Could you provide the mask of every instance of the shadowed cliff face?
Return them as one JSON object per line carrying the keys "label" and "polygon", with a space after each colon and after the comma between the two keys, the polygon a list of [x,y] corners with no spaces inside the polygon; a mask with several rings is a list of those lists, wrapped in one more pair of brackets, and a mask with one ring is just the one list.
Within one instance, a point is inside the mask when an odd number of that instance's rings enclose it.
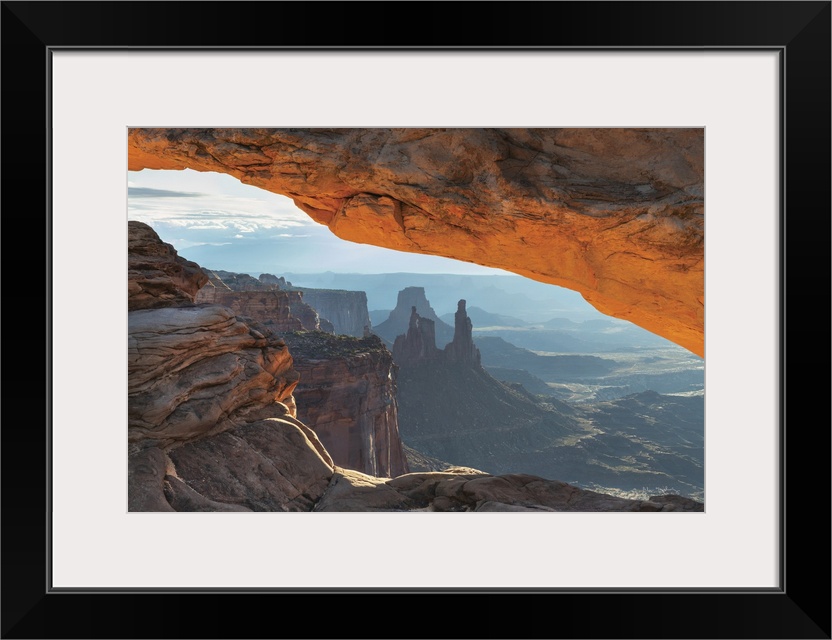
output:
{"label": "shadowed cliff face", "polygon": [[704,129],[131,129],[129,133],[129,169],[185,169],[228,173],[246,183],[293,198],[298,207],[343,239],[411,252],[435,254],[508,270],[528,277],[577,290],[600,311],[631,321],[703,356],[704,308]]}
{"label": "shadowed cliff face", "polygon": [[396,371],[391,354],[378,337],[357,338],[345,336],[335,336],[321,332],[284,333],[284,338],[293,356],[295,369],[301,378],[293,393],[299,418],[315,432],[337,465],[378,477],[394,477],[408,472],[408,467],[399,437],[395,379]]}

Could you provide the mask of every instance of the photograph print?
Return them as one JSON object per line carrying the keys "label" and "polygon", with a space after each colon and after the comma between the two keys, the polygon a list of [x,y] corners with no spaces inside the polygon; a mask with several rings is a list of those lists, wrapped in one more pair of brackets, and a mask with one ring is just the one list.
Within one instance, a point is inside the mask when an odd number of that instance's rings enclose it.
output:
{"label": "photograph print", "polygon": [[139,512],[704,512],[704,128],[130,128],[128,135],[128,511]]}

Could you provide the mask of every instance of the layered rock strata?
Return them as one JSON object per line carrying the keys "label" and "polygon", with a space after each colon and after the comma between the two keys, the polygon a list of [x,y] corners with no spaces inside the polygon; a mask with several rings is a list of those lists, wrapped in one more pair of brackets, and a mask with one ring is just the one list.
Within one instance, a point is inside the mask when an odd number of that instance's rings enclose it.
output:
{"label": "layered rock strata", "polygon": [[277,290],[269,291],[226,291],[207,285],[201,289],[196,298],[198,302],[222,305],[233,310],[236,315],[251,318],[279,332],[306,330],[321,330],[321,323],[317,312],[303,301],[302,294],[298,292]]}
{"label": "layered rock strata", "polygon": [[292,391],[298,380],[288,349],[282,340],[261,326],[262,331],[240,320],[229,308],[215,305],[200,305],[188,308],[168,308],[136,311],[128,313],[128,435],[131,442],[152,440],[162,447],[223,431],[240,422],[282,415],[287,412],[275,402],[293,407]]}
{"label": "layered rock strata", "polygon": [[285,339],[293,355],[295,369],[301,378],[294,390],[298,418],[313,429],[337,465],[374,476],[393,477],[406,473],[408,469],[399,434],[396,395],[396,370],[391,356],[378,337],[356,338],[344,336],[333,336],[320,332],[286,333]]}
{"label": "layered rock strata", "polygon": [[170,244],[162,242],[154,230],[146,224],[138,221],[128,221],[128,310],[149,309],[177,305],[192,304],[197,293],[208,280],[207,274],[195,263],[181,258]]}
{"label": "layered rock strata", "polygon": [[383,128],[307,129],[133,129],[128,131],[129,169],[190,169],[228,173],[249,184],[291,197],[298,207],[343,239],[411,252],[435,254],[499,268],[578,291],[600,311],[631,321],[703,356],[704,346],[704,128],[452,129]]}
{"label": "layered rock strata", "polygon": [[[130,261],[130,310],[128,314],[128,509],[132,511],[196,511],[309,510],[326,488],[334,471],[333,461],[313,431],[297,419],[292,392],[299,378],[285,343],[266,326],[239,317],[227,306],[194,303],[193,293],[208,278],[194,263],[184,263],[171,246],[164,244],[147,225],[131,222]],[[148,297],[148,291],[163,293]]]}
{"label": "layered rock strata", "polygon": [[257,280],[248,276],[252,282],[240,281],[245,274],[230,274],[235,277],[234,283],[237,288],[230,288],[220,277],[212,277],[212,280],[200,289],[196,296],[196,302],[222,305],[233,310],[236,315],[251,318],[279,332],[305,330],[321,330],[320,318],[315,310],[303,300],[303,294],[297,291],[286,291],[264,285]]}

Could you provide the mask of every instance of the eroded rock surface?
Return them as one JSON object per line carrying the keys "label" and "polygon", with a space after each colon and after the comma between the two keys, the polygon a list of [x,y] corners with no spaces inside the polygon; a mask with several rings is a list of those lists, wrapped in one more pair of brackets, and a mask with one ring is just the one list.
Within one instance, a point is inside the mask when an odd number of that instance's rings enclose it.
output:
{"label": "eroded rock surface", "polygon": [[180,257],[172,245],[163,242],[149,225],[138,221],[128,221],[128,310],[147,309],[192,304],[199,289],[208,281],[208,277],[197,264]]}
{"label": "eroded rock surface", "polygon": [[399,335],[405,334],[412,327],[413,313],[414,308],[418,316],[432,323],[433,343],[442,347],[453,339],[454,329],[438,317],[427,298],[423,287],[410,286],[403,289],[398,293],[396,306],[390,313],[388,318],[373,328],[373,332],[393,344]]}
{"label": "eroded rock surface", "polygon": [[352,291],[300,288],[303,294],[303,301],[316,310],[320,317],[331,322],[333,327],[333,332],[340,335],[347,335],[355,337],[363,337],[372,327],[368,310],[366,293],[362,291]]}
{"label": "eroded rock surface", "polygon": [[387,481],[337,467],[328,488],[313,511],[423,511],[492,512],[518,511],[537,512],[611,512],[704,511],[704,504],[690,499],[673,495],[652,497],[647,500],[632,500],[589,491],[561,482],[524,474],[512,474],[492,476],[473,469],[462,468],[439,472],[411,473]]}
{"label": "eroded rock surface", "polygon": [[170,451],[169,455],[175,466],[176,475],[191,491],[184,490],[174,479],[169,479],[169,491],[173,503],[188,510],[215,510],[212,503],[227,505],[235,510],[268,511],[309,511],[325,492],[333,473],[332,461],[309,437],[311,431],[302,429],[296,422],[280,419],[269,419],[241,425],[217,435],[187,443]]}
{"label": "eroded rock surface", "polygon": [[211,272],[211,281],[201,288],[195,298],[197,302],[226,306],[240,316],[251,318],[278,332],[305,330],[321,330],[320,318],[315,310],[303,300],[303,294],[297,291],[287,291],[279,289],[276,285],[269,285],[244,274],[221,272],[231,283],[230,285],[215,272]]}
{"label": "eroded rock surface", "polygon": [[577,290],[600,311],[630,321],[674,341],[701,356],[704,348],[704,128],[440,129],[204,129],[129,129],[129,169],[190,169],[229,173],[243,182],[294,198],[296,205],[344,239],[411,252],[434,254],[505,269],[528,277]]}
{"label": "eroded rock surface", "polygon": [[444,352],[445,359],[448,363],[465,364],[479,367],[481,363],[480,353],[474,343],[472,335],[472,322],[467,314],[465,299],[458,301],[458,308],[455,314],[454,336],[453,341],[446,345]]}
{"label": "eroded rock surface", "polygon": [[435,325],[434,321],[418,314],[416,306],[412,306],[409,324],[406,333],[397,336],[393,345],[393,358],[397,364],[409,366],[424,362],[435,362],[442,358],[443,352],[436,348]]}
{"label": "eroded rock surface", "polygon": [[293,391],[298,418],[313,429],[337,465],[374,476],[393,477],[407,472],[408,468],[399,435],[395,380],[396,372],[391,355],[378,337],[356,338],[345,336],[334,336],[319,332],[285,333],[284,338],[293,356],[294,366],[301,379]]}
{"label": "eroded rock surface", "polygon": [[263,332],[238,319],[229,308],[213,305],[201,305],[192,307],[154,309],[128,313],[128,411],[129,441],[147,440],[165,446],[220,432],[242,421],[250,421],[286,413],[286,407],[275,405],[282,402],[294,411],[292,392],[299,376],[293,368],[291,356],[283,341],[263,327]]}

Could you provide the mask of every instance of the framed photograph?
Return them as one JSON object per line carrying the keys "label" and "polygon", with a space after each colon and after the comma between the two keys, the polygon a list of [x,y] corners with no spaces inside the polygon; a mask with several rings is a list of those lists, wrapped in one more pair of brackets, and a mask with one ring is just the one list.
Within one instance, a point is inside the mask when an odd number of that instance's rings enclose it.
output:
{"label": "framed photograph", "polygon": [[[316,621],[313,637],[422,635],[546,637],[830,638],[828,385],[808,354],[824,353],[829,325],[815,322],[829,293],[830,143],[830,2],[673,3],[399,3],[94,3],[4,2],[2,26],[7,264],[7,326],[20,327],[16,314],[46,319],[43,357],[6,352],[7,418],[3,436],[3,637],[245,637],[285,635],[272,616],[251,616],[251,610],[292,609]],[[409,513],[137,513],[128,511],[125,429],[127,421],[126,266],[128,131],[133,128],[489,127],[695,129],[704,130],[705,290],[705,512],[698,513],[413,514]],[[375,595],[399,596],[401,605],[463,595],[477,604],[503,607],[499,623],[488,613],[438,630],[430,614],[399,620],[406,632],[358,629],[320,611],[342,594],[361,608]],[[33,397],[38,419],[9,418],[16,399]],[[389,23],[397,8],[413,14],[396,37],[402,45],[391,44]],[[36,192],[27,206],[45,214],[14,214],[20,188]],[[151,615],[155,606],[182,608],[179,625]],[[818,492],[817,507],[806,508],[806,496]],[[785,303],[791,280],[792,315]]]}

